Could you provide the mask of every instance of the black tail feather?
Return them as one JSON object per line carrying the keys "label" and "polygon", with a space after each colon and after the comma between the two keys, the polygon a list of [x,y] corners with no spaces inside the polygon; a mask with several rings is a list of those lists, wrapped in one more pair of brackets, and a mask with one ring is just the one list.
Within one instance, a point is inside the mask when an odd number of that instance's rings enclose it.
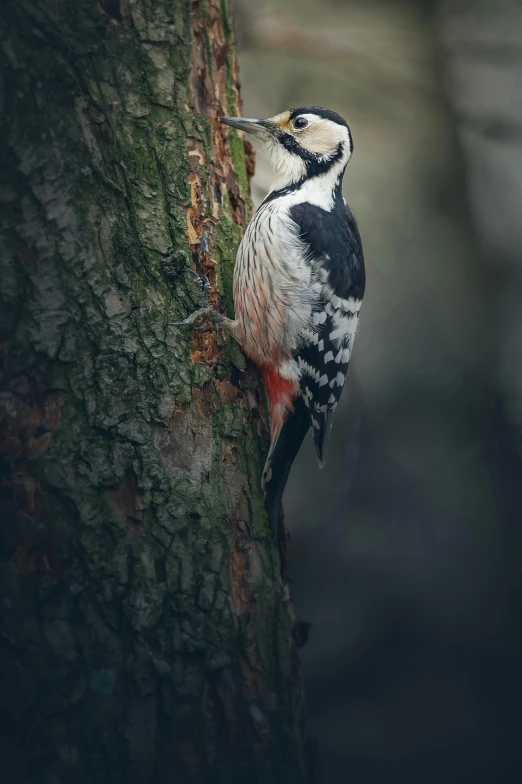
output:
{"label": "black tail feather", "polygon": [[314,426],[312,429],[315,446],[320,468],[323,468],[328,449],[329,443],[333,420],[333,410],[329,410],[325,413],[314,412],[313,417],[315,421],[319,426],[318,428]]}
{"label": "black tail feather", "polygon": [[279,515],[281,500],[293,462],[310,427],[310,420],[308,411],[302,399],[298,398],[295,402],[293,412],[289,413],[280,433],[271,458],[270,465],[265,468],[265,473],[271,477],[266,483],[265,504],[268,514],[273,535],[277,538]]}

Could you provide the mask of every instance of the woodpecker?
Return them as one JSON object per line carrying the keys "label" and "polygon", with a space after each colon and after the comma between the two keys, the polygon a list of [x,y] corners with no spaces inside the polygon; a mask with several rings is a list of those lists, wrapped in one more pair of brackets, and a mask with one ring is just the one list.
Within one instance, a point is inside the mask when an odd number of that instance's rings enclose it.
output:
{"label": "woodpecker", "polygon": [[355,219],[342,194],[343,174],[353,151],[352,135],[346,121],[336,112],[317,106],[307,106],[289,110],[266,119],[220,117],[222,123],[253,135],[267,150],[275,171],[270,191],[250,221],[237,253],[233,285],[235,319],[229,319],[208,307],[208,279],[197,276],[202,307],[178,325],[192,325],[200,318],[212,318],[230,332],[260,369],[269,402],[271,434],[271,444],[262,476],[262,486],[272,531],[276,535],[282,496],[291,467],[307,432],[311,428],[320,468],[326,457],[334,413],[345,382],[365,288],[365,269],[361,240]]}

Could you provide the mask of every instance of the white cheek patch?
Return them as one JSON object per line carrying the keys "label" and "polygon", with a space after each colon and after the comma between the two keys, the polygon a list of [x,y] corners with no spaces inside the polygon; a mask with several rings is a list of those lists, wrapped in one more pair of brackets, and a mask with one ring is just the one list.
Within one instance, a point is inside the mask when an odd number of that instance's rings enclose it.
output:
{"label": "white cheek patch", "polygon": [[309,121],[309,125],[301,131],[295,131],[294,134],[297,140],[307,151],[320,156],[328,156],[333,154],[341,142],[348,151],[350,147],[348,131],[346,127],[333,122],[327,119],[321,118],[311,114],[300,115]]}
{"label": "white cheek patch", "polygon": [[339,143],[344,140],[344,136],[334,130],[332,123],[321,122],[315,122],[303,131],[295,134],[298,141],[306,150],[317,155],[326,155],[336,149]]}

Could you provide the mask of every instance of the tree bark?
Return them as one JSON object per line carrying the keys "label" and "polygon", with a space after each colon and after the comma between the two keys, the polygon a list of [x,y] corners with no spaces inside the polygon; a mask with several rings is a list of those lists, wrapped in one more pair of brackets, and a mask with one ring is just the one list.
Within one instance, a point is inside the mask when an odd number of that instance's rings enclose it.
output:
{"label": "tree bark", "polygon": [[256,372],[235,344],[210,328],[194,333],[165,325],[185,317],[197,306],[188,268],[210,275],[212,304],[232,314],[231,280],[235,253],[249,209],[249,158],[238,135],[223,128],[216,118],[241,110],[229,0],[103,0],[11,0],[0,8],[2,74],[2,369],[0,412],[2,472],[2,537],[0,599],[3,621],[0,651],[3,781],[19,784],[211,782],[308,782],[308,757],[300,679],[292,635],[294,617],[263,507],[259,476],[267,446],[266,414]]}

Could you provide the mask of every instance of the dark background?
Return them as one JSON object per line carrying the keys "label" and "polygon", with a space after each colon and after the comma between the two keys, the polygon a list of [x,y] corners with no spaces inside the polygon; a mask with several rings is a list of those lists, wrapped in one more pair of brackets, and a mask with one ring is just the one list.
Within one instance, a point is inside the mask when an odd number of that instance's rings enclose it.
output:
{"label": "dark background", "polygon": [[[245,116],[269,116],[295,105],[319,104],[339,111],[350,123],[356,147],[345,178],[345,194],[359,222],[367,263],[367,292],[347,386],[336,419],[326,469],[318,471],[311,438],[296,462],[286,493],[286,520],[291,533],[291,571],[297,616],[313,625],[302,657],[311,729],[317,740],[323,783],[370,784],[452,782],[517,782],[522,780],[520,707],[522,696],[520,674],[522,415],[522,4],[509,0],[448,0],[444,3],[340,0],[236,0]],[[253,194],[258,204],[271,183],[268,162],[259,154]]]}

